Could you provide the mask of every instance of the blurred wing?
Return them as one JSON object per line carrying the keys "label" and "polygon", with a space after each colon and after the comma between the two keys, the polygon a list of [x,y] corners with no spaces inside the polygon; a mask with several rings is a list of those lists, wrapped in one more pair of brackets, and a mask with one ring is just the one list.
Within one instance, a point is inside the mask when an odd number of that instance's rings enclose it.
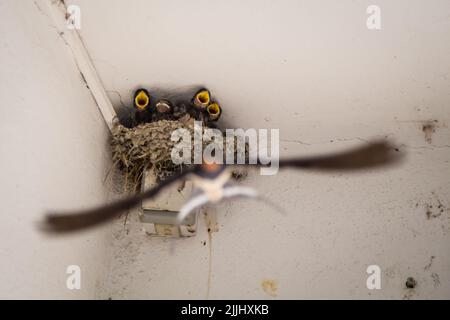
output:
{"label": "blurred wing", "polygon": [[234,186],[230,186],[232,187],[228,187],[224,188],[223,193],[223,198],[242,197],[256,198],[258,197],[258,193],[253,189],[248,187]]}
{"label": "blurred wing", "polygon": [[194,196],[189,200],[183,206],[180,210],[176,218],[176,222],[177,224],[181,224],[184,219],[194,210],[208,203],[209,201],[208,197],[202,192]]}
{"label": "blurred wing", "polygon": [[264,197],[260,195],[259,195],[257,191],[251,188],[247,187],[235,186],[231,186],[233,187],[226,187],[223,192],[223,197],[226,198],[230,198],[241,197],[255,199],[267,205],[284,215],[286,214],[285,210],[277,204]]}
{"label": "blurred wing", "polygon": [[[181,209],[176,218],[176,223],[179,224],[192,212],[196,209],[210,202],[208,198],[205,193],[201,192],[191,198]],[[222,195],[222,199],[228,198],[239,197],[248,197],[255,198],[259,196],[256,191],[250,188],[246,187],[234,186],[229,187],[224,187]]]}
{"label": "blurred wing", "polygon": [[279,165],[280,168],[310,168],[322,170],[355,170],[391,164],[398,161],[401,157],[400,153],[395,151],[395,148],[389,143],[385,141],[377,141],[365,146],[359,147],[348,151],[330,155],[305,158],[281,159]]}
{"label": "blurred wing", "polygon": [[92,227],[110,220],[124,211],[132,208],[140,204],[142,200],[149,199],[155,196],[166,187],[183,178],[193,171],[188,169],[163,181],[158,185],[148,190],[130,197],[114,202],[110,204],[82,211],[63,213],[51,213],[47,214],[44,221],[41,226],[44,231],[54,233],[76,231],[90,227]]}

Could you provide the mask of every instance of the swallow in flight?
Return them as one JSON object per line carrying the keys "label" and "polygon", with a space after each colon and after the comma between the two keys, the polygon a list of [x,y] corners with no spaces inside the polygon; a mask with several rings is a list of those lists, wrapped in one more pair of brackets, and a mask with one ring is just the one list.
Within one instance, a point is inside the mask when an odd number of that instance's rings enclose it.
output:
{"label": "swallow in flight", "polygon": [[[242,197],[258,198],[257,192],[251,188],[230,184],[231,165],[204,162],[203,164],[188,167],[161,182],[156,186],[140,193],[109,204],[81,211],[62,213],[48,213],[40,227],[45,231],[52,233],[66,233],[85,229],[99,225],[112,219],[125,211],[138,206],[143,200],[154,198],[168,186],[188,178],[192,179],[194,187],[192,198],[183,206],[178,215],[176,223],[180,223],[197,208],[209,203],[216,203],[227,198]],[[385,141],[375,141],[366,145],[338,153],[333,153],[328,155],[308,157],[299,157],[280,159],[279,164],[280,169],[290,168],[295,169],[329,171],[352,171],[389,165],[398,161],[401,157],[401,153],[395,152],[395,148],[389,143]],[[241,166],[255,167],[270,166],[270,164],[263,164],[258,160],[256,164],[246,164]]]}

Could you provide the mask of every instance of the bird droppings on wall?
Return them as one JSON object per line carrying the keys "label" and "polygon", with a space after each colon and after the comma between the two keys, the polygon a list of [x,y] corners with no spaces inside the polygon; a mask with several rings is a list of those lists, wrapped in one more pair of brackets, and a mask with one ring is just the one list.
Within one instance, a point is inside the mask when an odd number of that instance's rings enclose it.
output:
{"label": "bird droppings on wall", "polygon": [[276,280],[270,279],[265,279],[261,281],[261,286],[264,292],[269,295],[273,297],[275,297],[277,296],[278,284]]}
{"label": "bird droppings on wall", "polygon": [[[446,206],[436,192],[432,191],[431,196],[422,203],[425,213],[426,220],[431,221],[437,221],[441,226],[443,233],[446,234],[450,231],[450,208]],[[417,207],[421,204],[418,202],[415,207]]]}
{"label": "bird droppings on wall", "polygon": [[242,181],[246,179],[248,175],[248,171],[242,168],[237,168],[232,171],[232,178],[237,181]]}
{"label": "bird droppings on wall", "polygon": [[443,210],[442,205],[437,206],[439,207],[434,206],[431,204],[426,204],[426,216],[428,220],[440,217],[443,212]]}
{"label": "bird droppings on wall", "polygon": [[437,128],[438,120],[428,120],[422,124],[422,130],[424,134],[425,141],[430,144],[432,143],[433,134],[435,133]]}
{"label": "bird droppings on wall", "polygon": [[206,210],[204,212],[205,221],[207,228],[208,235],[209,234],[220,231],[219,230],[219,226],[217,221],[217,217],[215,213],[214,212],[210,212]]}

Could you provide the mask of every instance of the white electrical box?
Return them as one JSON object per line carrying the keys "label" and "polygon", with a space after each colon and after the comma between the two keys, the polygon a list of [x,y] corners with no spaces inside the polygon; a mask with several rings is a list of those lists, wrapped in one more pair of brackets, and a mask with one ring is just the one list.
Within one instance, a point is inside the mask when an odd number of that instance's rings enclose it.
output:
{"label": "white electrical box", "polygon": [[[191,195],[193,187],[191,180],[186,180],[167,187],[158,196],[153,199],[143,201],[140,216],[141,222],[143,223],[145,232],[150,235],[176,237],[188,237],[196,235],[197,227],[197,212],[192,213],[182,224],[175,224],[177,214],[182,207]],[[148,170],[144,174],[141,187],[142,191],[147,190],[157,185],[157,181],[156,176],[152,170]]]}

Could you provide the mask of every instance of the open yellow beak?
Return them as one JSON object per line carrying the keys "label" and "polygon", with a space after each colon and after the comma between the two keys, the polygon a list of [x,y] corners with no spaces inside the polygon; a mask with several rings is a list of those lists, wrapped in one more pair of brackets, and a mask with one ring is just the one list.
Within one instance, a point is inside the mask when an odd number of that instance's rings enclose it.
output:
{"label": "open yellow beak", "polygon": [[210,99],[211,100],[209,91],[205,89],[206,90],[202,90],[197,93],[194,98],[194,105],[202,109],[206,108],[210,103]]}
{"label": "open yellow beak", "polygon": [[150,100],[150,98],[145,92],[141,90],[136,96],[134,102],[137,109],[143,111],[141,110],[145,110],[149,104]]}
{"label": "open yellow beak", "polygon": [[221,113],[222,112],[220,107],[219,104],[214,102],[207,107],[207,111],[209,119],[212,120],[216,120],[220,117]]}

